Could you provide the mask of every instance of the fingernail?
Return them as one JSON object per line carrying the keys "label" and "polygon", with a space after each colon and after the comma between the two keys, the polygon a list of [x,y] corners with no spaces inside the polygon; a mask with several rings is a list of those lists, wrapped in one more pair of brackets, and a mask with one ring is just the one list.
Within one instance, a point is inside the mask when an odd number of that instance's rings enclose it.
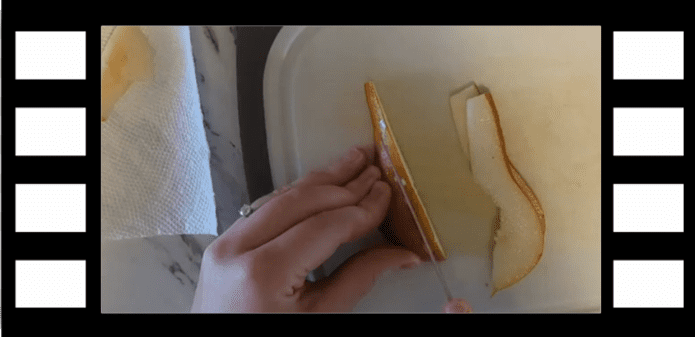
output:
{"label": "fingernail", "polygon": [[455,302],[450,303],[446,306],[445,311],[447,313],[470,313],[472,312],[472,308],[468,302],[462,299],[456,299]]}
{"label": "fingernail", "polygon": [[381,171],[375,166],[374,167],[373,165],[368,168],[370,171],[369,173],[370,179],[379,179],[381,175]]}
{"label": "fingernail", "polygon": [[352,147],[346,156],[345,154],[344,160],[347,162],[355,162],[361,159],[362,155],[362,152],[356,148],[354,146],[353,149]]}
{"label": "fingernail", "polygon": [[420,265],[421,261],[418,257],[414,257],[413,259],[401,265],[401,269],[412,269]]}
{"label": "fingernail", "polygon": [[373,188],[375,189],[376,196],[379,198],[384,198],[387,194],[388,189],[388,185],[384,182],[380,181],[378,181],[374,184]]}

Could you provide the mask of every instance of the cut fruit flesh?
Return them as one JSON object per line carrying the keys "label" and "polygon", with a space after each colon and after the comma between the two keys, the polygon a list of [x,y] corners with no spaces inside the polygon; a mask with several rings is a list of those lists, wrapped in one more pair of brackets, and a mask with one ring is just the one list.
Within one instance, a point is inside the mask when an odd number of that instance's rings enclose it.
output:
{"label": "cut fruit flesh", "polygon": [[492,295],[515,284],[531,272],[540,260],[543,252],[545,232],[545,217],[539,200],[508,158],[498,112],[490,93],[486,93],[467,100],[467,130],[472,172],[476,180],[490,195],[499,209],[499,228],[495,233],[492,255]]}
{"label": "cut fruit flesh", "polygon": [[[382,170],[382,175],[390,185],[392,192],[392,199],[386,219],[381,229],[389,240],[402,245],[413,251],[422,259],[426,261],[430,260],[427,245],[437,261],[446,260],[447,255],[436,235],[429,216],[419,196],[410,173],[400,150],[392,133],[391,128],[373,82],[369,82],[364,85],[373,127],[376,152],[376,165]],[[405,190],[405,194],[401,191]]]}
{"label": "cut fruit flesh", "polygon": [[470,155],[468,135],[467,114],[465,113],[468,99],[481,95],[477,85],[473,84],[451,96],[450,101],[452,113],[461,146],[466,158],[470,159]]}

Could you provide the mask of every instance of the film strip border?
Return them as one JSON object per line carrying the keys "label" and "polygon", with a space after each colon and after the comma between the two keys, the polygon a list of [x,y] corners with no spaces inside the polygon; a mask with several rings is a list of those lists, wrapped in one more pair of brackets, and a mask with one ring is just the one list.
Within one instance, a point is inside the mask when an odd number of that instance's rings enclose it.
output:
{"label": "film strip border", "polygon": [[[11,243],[12,250],[3,250],[2,259],[6,267],[2,276],[3,299],[7,302],[3,321],[27,323],[29,315],[39,314],[43,324],[51,325],[53,319],[99,312],[100,277],[97,259],[99,252],[99,171],[97,114],[89,112],[99,109],[98,51],[100,25],[60,25],[60,32],[25,24],[20,24],[2,30],[3,51],[2,69],[10,69],[11,78],[3,79],[3,121],[5,126],[2,149],[4,175],[2,179],[3,192],[11,197],[2,199],[4,229],[10,229],[2,238],[4,244]],[[617,147],[615,142],[621,142],[616,116],[640,109],[660,109],[662,117],[674,112],[684,131],[685,87],[682,57],[680,78],[618,78],[615,72],[622,66],[616,56],[622,53],[615,49],[615,31],[604,28],[602,32],[603,56],[603,143],[607,144],[603,159],[604,245],[603,273],[606,287],[603,293],[603,312],[627,308],[683,308],[685,243],[684,230],[684,188],[687,169],[683,150],[684,138],[683,132],[680,151],[672,148],[678,141],[669,141],[667,154],[629,152],[629,146]],[[58,75],[58,66],[57,53],[49,53],[52,59],[35,60],[51,64],[44,73],[56,78],[41,78],[36,69],[18,60],[20,44],[31,40],[18,41],[25,38],[43,39],[59,36],[46,33],[66,33],[84,56],[83,62]],[[65,149],[55,135],[48,137],[59,143],[40,148],[38,137],[20,138],[20,131],[34,132],[38,124],[20,127],[20,120],[41,123],[56,115],[62,116],[67,120],[84,122],[80,132],[62,134],[78,145]],[[640,211],[639,204],[624,202],[630,209],[620,208],[617,200],[625,195],[640,195],[643,205],[655,205],[655,199],[672,208],[665,211],[655,209],[655,214],[680,215],[680,220],[666,221],[659,227],[652,221],[640,228],[635,226],[635,219],[620,217]],[[53,219],[62,217],[65,209],[72,209],[72,217],[58,226]],[[53,206],[62,211],[60,216],[46,211]],[[632,57],[637,60],[644,56],[637,48]],[[83,201],[82,209],[68,201]],[[55,133],[54,120],[46,128]],[[632,64],[632,72],[643,66]],[[40,153],[47,148],[57,152]],[[27,66],[27,72],[22,73],[21,66]],[[650,138],[639,134],[632,138]]]}
{"label": "film strip border", "polygon": [[663,309],[683,310],[685,300],[685,188],[688,169],[685,158],[685,120],[686,100],[684,64],[685,44],[683,27],[670,27],[662,25],[651,25],[647,27],[614,27],[608,31],[604,25],[602,35],[603,99],[602,108],[603,136],[602,177],[603,239],[602,278],[612,277],[612,284],[605,284],[602,294],[603,312],[653,313]]}
{"label": "film strip border", "polygon": [[[100,140],[98,108],[100,99],[99,82],[99,64],[100,26],[77,22],[56,25],[54,20],[41,21],[42,15],[33,20],[8,19],[8,15],[22,13],[6,2],[2,12],[2,185],[2,302],[2,326],[8,336],[27,328],[26,324],[15,323],[31,317],[53,326],[71,316],[84,317],[87,311],[97,313],[100,307],[99,292],[100,275],[99,266]],[[37,324],[36,329],[45,329]]]}

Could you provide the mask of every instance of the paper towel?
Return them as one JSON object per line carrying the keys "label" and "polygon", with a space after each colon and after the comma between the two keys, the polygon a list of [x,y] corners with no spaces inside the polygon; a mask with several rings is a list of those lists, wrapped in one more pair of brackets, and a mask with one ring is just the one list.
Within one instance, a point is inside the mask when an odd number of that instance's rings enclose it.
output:
{"label": "paper towel", "polygon": [[[209,161],[209,148],[206,139],[196,81],[188,27],[158,27],[139,27],[155,51],[154,81],[135,82],[116,104],[108,120],[101,125],[101,222],[103,239],[120,239],[181,234],[208,234],[217,235],[217,224]],[[102,27],[102,65],[108,56],[103,54],[115,27]]]}

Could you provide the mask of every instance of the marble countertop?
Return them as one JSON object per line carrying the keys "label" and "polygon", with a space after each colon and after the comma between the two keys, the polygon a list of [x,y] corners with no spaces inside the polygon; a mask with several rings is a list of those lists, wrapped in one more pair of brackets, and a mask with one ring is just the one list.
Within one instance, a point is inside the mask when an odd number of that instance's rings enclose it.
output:
{"label": "marble countertop", "polygon": [[[215,237],[210,235],[177,235],[106,242],[102,242],[102,313],[178,313],[189,312],[200,270],[200,263],[204,250]],[[222,233],[237,219],[239,208],[250,200],[245,172],[241,141],[237,89],[237,61],[236,28],[232,26],[191,26],[190,33],[205,129],[211,152],[210,161],[218,224],[218,233]]]}

